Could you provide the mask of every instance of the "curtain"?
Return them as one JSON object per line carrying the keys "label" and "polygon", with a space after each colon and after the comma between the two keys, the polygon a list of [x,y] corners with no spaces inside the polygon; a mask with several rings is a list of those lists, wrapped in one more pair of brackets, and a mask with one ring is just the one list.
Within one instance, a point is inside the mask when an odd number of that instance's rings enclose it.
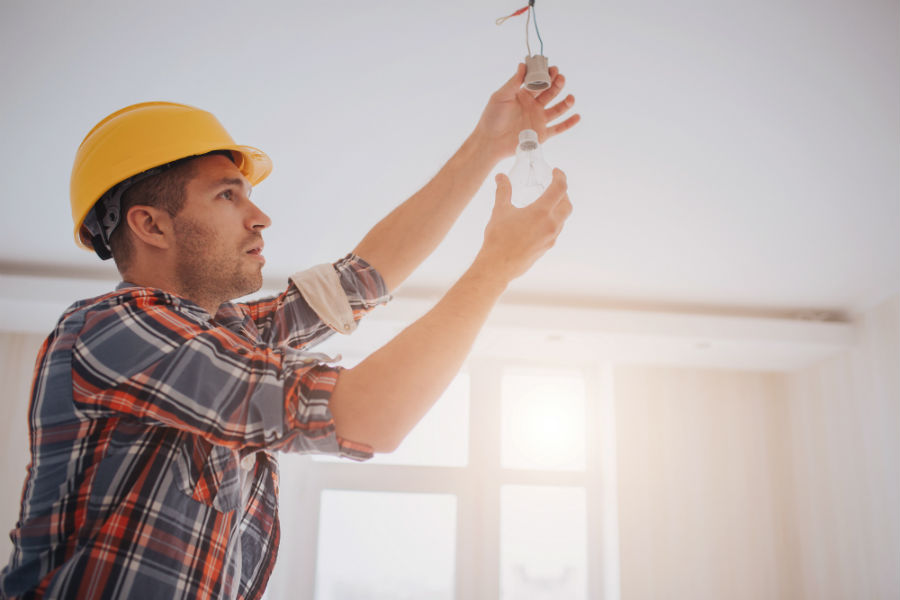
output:
{"label": "curtain", "polygon": [[782,464],[787,460],[781,427],[786,403],[778,374],[719,370],[657,367],[620,367],[615,370],[615,385],[621,596],[625,599],[686,598],[697,599],[748,599],[789,597],[790,576],[783,568],[791,550],[783,537],[783,519],[787,499]]}
{"label": "curtain", "polygon": [[619,522],[622,599],[651,598],[900,598],[900,318],[900,298],[895,296],[855,319],[859,334],[854,348],[792,373],[754,373],[680,368],[616,367],[615,390]]}
{"label": "curtain", "polygon": [[852,350],[787,377],[790,410],[788,417],[795,497],[792,520],[798,544],[798,562],[802,577],[804,598],[900,598],[900,352],[897,347],[900,336],[900,298],[894,297],[859,318],[859,341]]}

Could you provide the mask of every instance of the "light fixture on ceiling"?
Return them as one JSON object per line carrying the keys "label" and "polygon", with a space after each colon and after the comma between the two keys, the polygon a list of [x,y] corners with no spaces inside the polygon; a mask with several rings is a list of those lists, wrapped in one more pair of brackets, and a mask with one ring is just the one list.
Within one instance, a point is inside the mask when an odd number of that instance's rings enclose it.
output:
{"label": "light fixture on ceiling", "polygon": [[[551,84],[547,57],[543,53],[543,41],[537,23],[535,9],[535,0],[530,0],[528,5],[506,16],[497,19],[496,24],[501,25],[510,18],[527,13],[525,32],[527,55],[525,59],[526,69],[526,75],[524,81],[524,86],[527,90],[538,92],[549,88]],[[533,22],[535,32],[540,44],[540,53],[532,55],[530,44],[530,26]]]}

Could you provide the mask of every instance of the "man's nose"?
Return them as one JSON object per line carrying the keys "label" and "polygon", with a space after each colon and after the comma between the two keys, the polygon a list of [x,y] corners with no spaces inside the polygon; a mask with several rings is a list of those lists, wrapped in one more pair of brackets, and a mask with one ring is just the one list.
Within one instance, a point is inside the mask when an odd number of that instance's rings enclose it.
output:
{"label": "man's nose", "polygon": [[249,202],[250,210],[248,217],[248,228],[254,230],[261,230],[271,226],[271,220],[269,216],[256,206],[253,202]]}

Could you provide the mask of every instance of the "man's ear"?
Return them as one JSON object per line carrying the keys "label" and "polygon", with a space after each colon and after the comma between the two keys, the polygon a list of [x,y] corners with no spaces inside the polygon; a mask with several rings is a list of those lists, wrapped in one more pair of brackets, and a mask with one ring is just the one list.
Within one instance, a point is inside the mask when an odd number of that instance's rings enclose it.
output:
{"label": "man's ear", "polygon": [[168,212],[151,206],[141,205],[135,205],[128,209],[125,220],[135,239],[158,249],[169,249],[173,241],[172,236],[173,232],[172,219]]}

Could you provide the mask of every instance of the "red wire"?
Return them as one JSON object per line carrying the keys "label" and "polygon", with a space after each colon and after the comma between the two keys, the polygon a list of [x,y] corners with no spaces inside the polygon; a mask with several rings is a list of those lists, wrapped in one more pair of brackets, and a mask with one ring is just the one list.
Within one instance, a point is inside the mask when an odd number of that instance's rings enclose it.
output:
{"label": "red wire", "polygon": [[499,18],[495,21],[497,25],[500,25],[507,20],[512,17],[520,15],[529,10],[530,4],[504,17]]}

